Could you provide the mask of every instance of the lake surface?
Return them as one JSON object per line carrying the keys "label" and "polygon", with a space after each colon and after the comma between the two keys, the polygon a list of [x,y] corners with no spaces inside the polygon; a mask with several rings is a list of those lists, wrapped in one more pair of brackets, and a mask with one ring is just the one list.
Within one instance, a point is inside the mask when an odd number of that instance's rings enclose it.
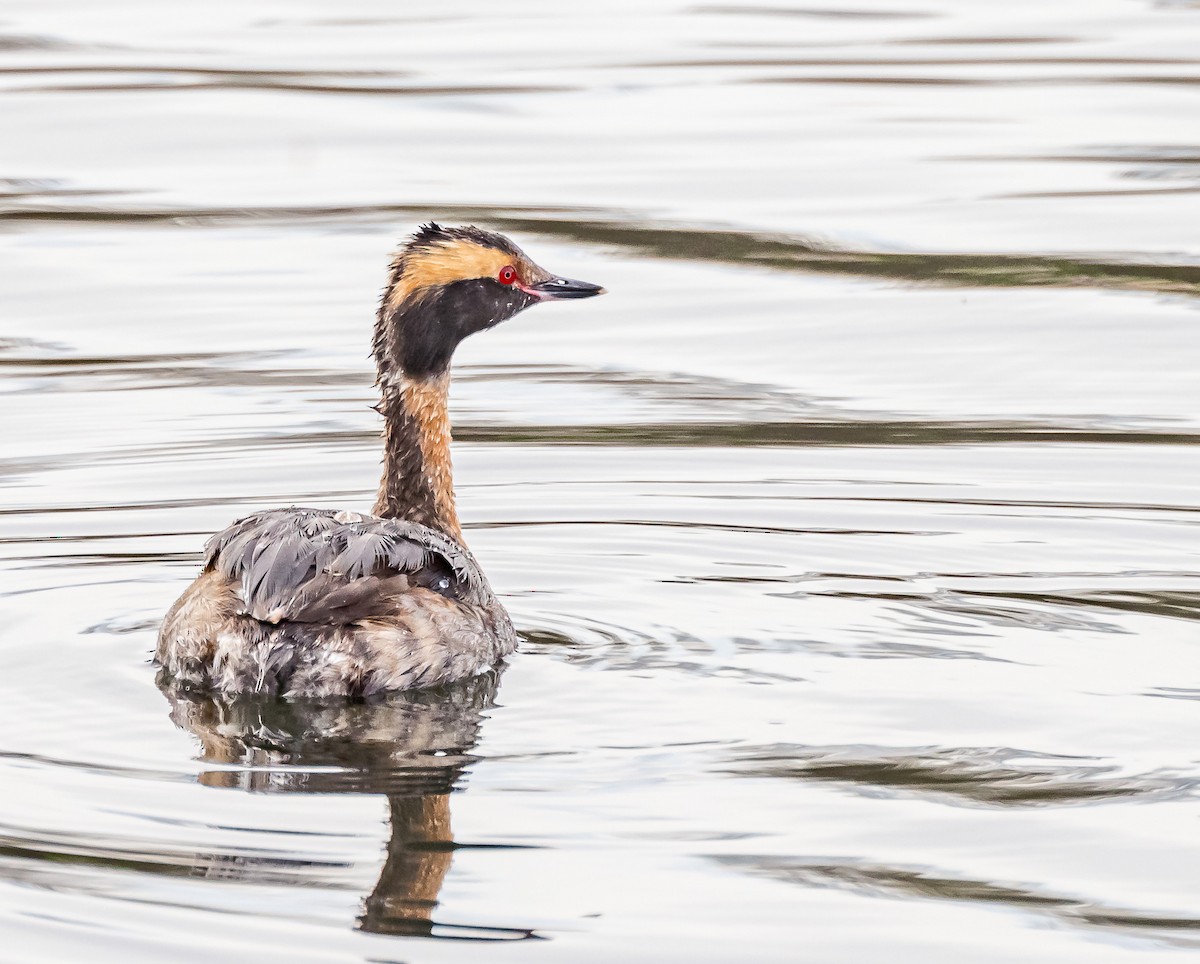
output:
{"label": "lake surface", "polygon": [[[0,951],[5,961],[731,961],[1112,962],[1196,959],[1200,942],[1200,3],[1141,0],[520,3],[176,2],[7,0],[0,14]],[[160,616],[195,573],[207,534],[256,509],[286,504],[369,508],[380,466],[367,340],[388,257],[398,240],[427,217],[503,230],[551,270],[605,284],[607,298],[539,308],[462,346],[455,374],[456,471],[466,536],[522,632],[522,648],[501,673],[449,692],[327,706],[167,699],[148,660]]]}

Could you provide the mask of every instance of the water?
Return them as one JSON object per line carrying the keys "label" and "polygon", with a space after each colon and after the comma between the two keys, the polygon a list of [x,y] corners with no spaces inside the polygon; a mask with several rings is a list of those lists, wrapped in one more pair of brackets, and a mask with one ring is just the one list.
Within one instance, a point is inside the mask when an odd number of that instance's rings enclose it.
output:
{"label": "water", "polygon": [[[0,566],[0,780],[0,936],[6,960],[570,961],[1129,961],[1193,958],[1199,949],[1200,661],[1200,336],[1200,4],[1135,0],[783,2],[759,4],[445,2],[431,12],[389,2],[148,3],[9,0],[0,13]],[[158,618],[194,573],[206,534],[253,509],[285,503],[368,508],[380,460],[366,341],[387,257],[398,238],[428,216],[502,229],[552,270],[606,284],[607,298],[535,309],[460,350],[454,392],[460,508],[471,544],[524,634],[522,650],[496,680],[366,707],[168,701],[147,662]]]}

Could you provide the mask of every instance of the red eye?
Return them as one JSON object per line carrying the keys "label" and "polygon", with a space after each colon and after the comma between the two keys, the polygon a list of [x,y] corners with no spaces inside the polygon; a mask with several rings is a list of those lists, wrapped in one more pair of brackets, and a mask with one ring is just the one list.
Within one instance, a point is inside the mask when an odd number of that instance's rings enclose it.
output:
{"label": "red eye", "polygon": [[498,279],[502,284],[511,285],[517,280],[517,275],[515,269],[511,266],[506,266],[499,272]]}

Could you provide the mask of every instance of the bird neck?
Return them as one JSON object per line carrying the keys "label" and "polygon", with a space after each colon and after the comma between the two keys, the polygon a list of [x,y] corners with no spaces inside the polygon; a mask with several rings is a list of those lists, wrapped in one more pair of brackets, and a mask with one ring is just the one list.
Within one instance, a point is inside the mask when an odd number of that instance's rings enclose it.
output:
{"label": "bird neck", "polygon": [[449,370],[425,378],[412,378],[397,372],[391,378],[381,377],[382,398],[378,409],[384,418],[384,468],[374,512],[376,516],[417,522],[443,532],[461,542],[462,534],[456,511],[450,450],[451,430],[448,408]]}

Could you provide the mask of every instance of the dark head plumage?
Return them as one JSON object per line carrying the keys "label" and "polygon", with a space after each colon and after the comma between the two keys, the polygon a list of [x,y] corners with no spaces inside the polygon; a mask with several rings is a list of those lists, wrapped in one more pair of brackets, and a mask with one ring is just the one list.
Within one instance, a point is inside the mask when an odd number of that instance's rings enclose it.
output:
{"label": "dark head plumage", "polygon": [[558,278],[532,261],[513,242],[499,234],[473,226],[446,227],[432,221],[421,226],[394,258],[377,319],[374,348],[381,384],[390,384],[399,373],[417,379],[434,377],[448,370],[453,350],[467,336],[496,325],[539,301],[587,297],[604,292],[600,286]]}
{"label": "dark head plumage", "polygon": [[513,257],[524,258],[523,252],[507,238],[502,235],[470,225],[458,226],[444,226],[431,221],[419,226],[405,246],[406,251],[418,250],[440,245],[448,245],[459,242],[490,248],[507,254]]}

